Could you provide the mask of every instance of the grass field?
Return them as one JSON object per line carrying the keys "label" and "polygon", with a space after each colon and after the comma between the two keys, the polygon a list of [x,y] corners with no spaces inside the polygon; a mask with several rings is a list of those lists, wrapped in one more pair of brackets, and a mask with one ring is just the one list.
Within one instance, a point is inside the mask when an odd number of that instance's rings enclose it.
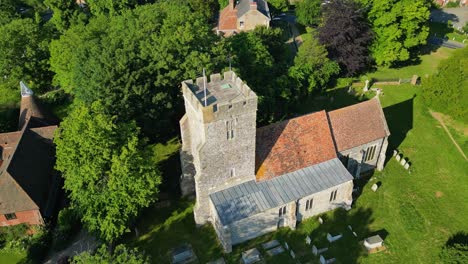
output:
{"label": "grass field", "polygon": [[[356,184],[363,186],[362,196],[358,197],[352,210],[348,212],[340,210],[328,213],[324,225],[319,225],[315,218],[300,223],[295,231],[284,229],[253,240],[234,248],[231,254],[223,255],[213,230],[209,225],[196,229],[192,213],[192,203],[185,201],[175,201],[167,208],[154,208],[147,210],[138,226],[141,238],[127,237],[128,242],[143,249],[151,255],[154,263],[169,263],[171,249],[186,243],[192,244],[201,264],[223,256],[228,263],[238,263],[241,252],[252,247],[260,248],[260,244],[275,238],[288,243],[301,263],[319,261],[311,252],[311,247],[305,244],[305,238],[307,234],[318,247],[330,246],[329,252],[324,253],[325,258],[335,257],[338,263],[435,263],[441,248],[452,235],[460,231],[468,231],[468,183],[466,176],[468,165],[452,145],[450,140],[436,120],[431,117],[421,99],[419,87],[403,85],[383,87],[385,95],[381,99],[391,132],[389,152],[398,149],[408,158],[412,165],[410,174],[393,159],[389,160],[383,172],[376,172],[369,181],[365,179]],[[359,244],[362,239],[372,234],[379,234],[383,237],[388,248],[385,252],[367,256]],[[334,103],[328,103],[324,108],[335,108],[357,101],[342,90],[334,90],[335,98]],[[291,257],[285,253],[274,258],[267,258],[266,263],[296,263]],[[333,234],[342,233],[345,237],[329,246],[325,239],[327,231]],[[369,189],[374,182],[380,182],[381,186],[375,194]],[[358,239],[354,237],[347,227],[349,224],[358,235]],[[317,106],[309,105],[311,111]]]}
{"label": "grass field", "polygon": [[26,255],[24,254],[7,252],[2,250],[0,250],[0,263],[5,264],[14,264],[22,262],[25,259]]}

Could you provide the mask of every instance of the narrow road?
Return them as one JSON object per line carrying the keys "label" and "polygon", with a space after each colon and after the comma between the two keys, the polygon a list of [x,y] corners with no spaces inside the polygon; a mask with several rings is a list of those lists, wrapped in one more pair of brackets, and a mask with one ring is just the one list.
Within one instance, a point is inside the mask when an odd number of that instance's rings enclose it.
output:
{"label": "narrow road", "polygon": [[441,115],[440,114],[436,112],[430,111],[431,115],[440,123],[450,138],[451,140],[465,160],[468,160],[466,156],[461,148],[458,144],[454,139],[452,135],[446,126]]}

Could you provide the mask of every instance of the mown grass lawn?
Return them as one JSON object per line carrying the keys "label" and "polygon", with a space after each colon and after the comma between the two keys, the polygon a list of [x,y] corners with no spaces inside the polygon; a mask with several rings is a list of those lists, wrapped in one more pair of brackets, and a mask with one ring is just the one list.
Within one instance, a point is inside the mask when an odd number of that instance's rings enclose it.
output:
{"label": "mown grass lawn", "polygon": [[0,250],[0,263],[9,264],[13,264],[20,263],[24,260],[26,256],[25,254],[17,253],[5,252],[7,251]]}
{"label": "mown grass lawn", "polygon": [[[261,248],[261,244],[275,238],[290,245],[300,263],[316,263],[319,259],[312,255],[311,246],[305,245],[305,238],[307,234],[318,247],[330,247],[324,255],[327,258],[335,257],[338,263],[435,263],[441,248],[452,235],[460,231],[468,231],[468,182],[466,178],[468,164],[451,144],[450,140],[436,120],[431,117],[420,96],[420,87],[403,85],[382,87],[385,95],[381,99],[391,132],[389,154],[396,148],[412,163],[410,174],[389,155],[389,159],[383,172],[377,172],[370,178],[365,178],[356,184],[363,186],[362,193],[357,199],[352,210],[348,212],[338,210],[328,213],[325,217],[325,224],[320,225],[315,218],[300,223],[295,231],[283,229],[235,247],[232,254],[223,254],[210,225],[199,228],[195,227],[192,212],[193,203],[185,201],[173,201],[169,208],[153,208],[146,211],[138,224],[140,234],[140,238],[128,237],[127,242],[143,249],[151,255],[154,263],[170,263],[170,250],[185,243],[191,244],[201,264],[223,256],[228,263],[239,263],[241,252],[252,247]],[[373,234],[379,234],[386,239],[387,251],[368,256],[359,244],[362,239]],[[355,102],[356,99],[339,90],[334,90],[335,102],[327,104],[325,108],[333,108]],[[296,263],[289,255],[285,253],[273,258],[267,258],[266,263]],[[330,246],[325,237],[328,232],[335,234],[341,233],[344,237]],[[370,186],[378,181],[382,185],[376,193],[370,191]],[[352,234],[348,225],[359,235],[356,239]]]}

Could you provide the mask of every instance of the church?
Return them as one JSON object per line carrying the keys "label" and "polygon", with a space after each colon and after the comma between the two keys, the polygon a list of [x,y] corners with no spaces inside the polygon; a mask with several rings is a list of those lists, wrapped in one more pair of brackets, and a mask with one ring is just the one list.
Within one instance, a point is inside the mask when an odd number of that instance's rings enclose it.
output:
{"label": "church", "polygon": [[196,204],[194,210],[195,222],[200,226],[210,221],[226,253],[232,251],[232,246],[273,231],[280,227],[295,228],[298,221],[341,207],[349,209],[352,203],[353,180],[362,173],[375,169],[382,171],[390,133],[378,97],[354,105],[328,112],[323,110],[258,128],[256,127],[257,95],[232,71],[212,75],[182,82],[182,90],[186,111],[180,122],[182,142],[181,157],[182,173],[180,181],[183,195],[196,195]]}

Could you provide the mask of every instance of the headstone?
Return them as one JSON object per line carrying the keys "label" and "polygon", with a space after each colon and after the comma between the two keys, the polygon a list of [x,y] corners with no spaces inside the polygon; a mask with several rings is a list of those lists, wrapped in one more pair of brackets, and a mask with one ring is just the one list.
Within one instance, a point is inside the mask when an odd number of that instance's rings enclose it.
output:
{"label": "headstone", "polygon": [[380,247],[382,246],[383,240],[379,235],[374,235],[376,236],[369,237],[364,240],[364,246],[369,250]]}
{"label": "headstone", "polygon": [[393,156],[396,157],[394,156],[398,155],[398,151],[396,150],[393,151]]}
{"label": "headstone", "polygon": [[190,261],[196,259],[196,257],[190,245],[184,245],[174,249],[172,252],[172,263],[176,264],[179,263],[185,263]]}
{"label": "headstone", "polygon": [[353,232],[353,234],[356,238],[357,237],[357,233],[355,232]]}
{"label": "headstone", "polygon": [[323,224],[323,219],[320,217],[318,217],[318,220],[320,224]]}
{"label": "headstone", "polygon": [[309,245],[310,245],[311,241],[311,239],[308,235],[306,238],[306,244]]}
{"label": "headstone", "polygon": [[242,259],[244,264],[249,264],[257,262],[261,260],[260,252],[255,248],[242,252]]}
{"label": "headstone", "polygon": [[373,184],[371,188],[372,190],[372,191],[376,192],[378,188],[378,185],[377,184]]}
{"label": "headstone", "polygon": [[327,263],[324,257],[322,256],[324,255],[320,255],[320,263],[322,264],[326,264]]}
{"label": "headstone", "polygon": [[405,158],[404,157],[403,159],[401,159],[400,163],[403,167],[407,162]]}
{"label": "headstone", "polygon": [[403,155],[399,154],[397,155],[396,156],[396,160],[399,161],[401,160],[402,156]]}
{"label": "headstone", "polygon": [[410,166],[409,162],[407,162],[404,166],[405,169],[408,170]]}
{"label": "headstone", "polygon": [[327,240],[331,243],[332,243],[340,239],[341,237],[342,239],[342,234],[339,234],[335,236],[333,236],[329,233],[327,233]]}
{"label": "headstone", "polygon": [[295,259],[295,254],[292,249],[291,251],[290,249],[290,254],[293,259]]}
{"label": "headstone", "polygon": [[369,80],[366,80],[365,82],[365,86],[363,90],[365,92],[367,92],[369,87]]}
{"label": "headstone", "polygon": [[411,84],[413,85],[417,85],[418,83],[419,76],[417,75],[413,75],[411,80]]}
{"label": "headstone", "polygon": [[287,242],[285,242],[284,245],[287,251],[288,249],[289,251],[289,246]]}
{"label": "headstone", "polygon": [[265,249],[265,250],[273,248],[279,246],[280,244],[277,240],[273,240],[262,244],[263,249]]}
{"label": "headstone", "polygon": [[318,254],[318,250],[316,246],[314,244],[312,247],[312,252],[316,257]]}
{"label": "headstone", "polygon": [[348,228],[351,232],[352,231],[352,227],[349,225],[348,224]]}
{"label": "headstone", "polygon": [[278,246],[274,248],[270,249],[266,251],[268,255],[272,256],[280,254],[284,252],[284,248],[280,245],[281,246]]}

